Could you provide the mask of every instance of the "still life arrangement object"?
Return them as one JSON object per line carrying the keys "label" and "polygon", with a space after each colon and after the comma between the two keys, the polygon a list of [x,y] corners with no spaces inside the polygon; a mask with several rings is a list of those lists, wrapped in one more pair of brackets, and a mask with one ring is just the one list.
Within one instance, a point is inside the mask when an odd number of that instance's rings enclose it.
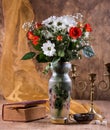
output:
{"label": "still life arrangement object", "polygon": [[58,17],[59,16],[51,16],[48,18],[42,21],[41,23],[32,21],[33,22],[27,22],[23,24],[23,28],[26,32],[26,36],[29,44],[33,47],[34,50],[26,53],[22,58],[22,60],[35,59],[37,63],[47,63],[47,65],[44,71],[42,72],[47,73],[51,68],[52,74],[52,75],[49,81],[49,92],[50,112],[52,122],[59,122],[68,118],[70,106],[70,94],[72,85],[72,82],[68,74],[71,69],[71,61],[77,59],[81,59],[82,55],[89,58],[93,56],[94,56],[94,51],[90,42],[91,37],[90,36],[92,29],[90,24],[85,22],[84,18],[83,20],[83,15],[79,13],[78,13],[74,15],[66,15]]}

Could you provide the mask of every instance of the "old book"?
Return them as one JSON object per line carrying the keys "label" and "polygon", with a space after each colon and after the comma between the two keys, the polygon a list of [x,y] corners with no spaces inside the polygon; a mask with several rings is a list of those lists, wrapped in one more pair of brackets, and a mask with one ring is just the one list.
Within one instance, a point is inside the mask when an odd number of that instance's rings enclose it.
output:
{"label": "old book", "polygon": [[39,100],[35,101],[23,102],[11,103],[3,104],[2,109],[2,119],[5,121],[31,121],[39,119],[44,118],[47,116],[46,112],[46,108],[44,104],[46,103],[46,100]]}

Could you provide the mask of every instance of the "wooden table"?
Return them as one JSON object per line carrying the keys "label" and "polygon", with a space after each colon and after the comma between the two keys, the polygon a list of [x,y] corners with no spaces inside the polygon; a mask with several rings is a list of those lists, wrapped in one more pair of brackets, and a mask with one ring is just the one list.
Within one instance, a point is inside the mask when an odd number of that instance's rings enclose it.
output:
{"label": "wooden table", "polygon": [[[6,101],[0,100],[0,116],[1,114],[0,123],[0,130],[110,130],[110,101],[95,101],[95,105],[96,103],[100,108],[104,115],[106,120],[108,121],[107,126],[105,125],[98,125],[94,124],[94,121],[89,124],[75,124],[77,123],[73,124],[62,125],[54,124],[50,123],[50,121],[49,117],[48,117],[44,119],[34,121],[30,122],[15,122],[3,121],[2,118],[2,104],[5,103],[6,103]],[[88,101],[80,101],[78,102],[86,102]]]}

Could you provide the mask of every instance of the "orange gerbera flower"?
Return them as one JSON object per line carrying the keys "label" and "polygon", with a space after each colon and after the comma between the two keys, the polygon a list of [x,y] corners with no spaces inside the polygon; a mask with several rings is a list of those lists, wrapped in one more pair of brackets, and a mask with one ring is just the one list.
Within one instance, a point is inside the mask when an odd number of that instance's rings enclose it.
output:
{"label": "orange gerbera flower", "polygon": [[64,36],[58,35],[56,39],[58,40],[56,41],[62,41],[63,37]]}
{"label": "orange gerbera flower", "polygon": [[31,31],[28,31],[27,36],[29,40],[33,40],[35,36],[33,34]]}

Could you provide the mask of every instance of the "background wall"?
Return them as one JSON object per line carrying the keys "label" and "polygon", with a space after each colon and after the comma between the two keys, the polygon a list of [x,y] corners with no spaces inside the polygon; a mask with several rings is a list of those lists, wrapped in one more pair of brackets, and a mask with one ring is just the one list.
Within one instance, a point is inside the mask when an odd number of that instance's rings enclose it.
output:
{"label": "background wall", "polygon": [[[39,22],[48,17],[52,15],[56,15],[58,16],[77,13],[82,13],[84,17],[92,26],[93,30],[92,34],[93,40],[92,39],[93,45],[93,47],[96,55],[92,58],[88,59],[84,58],[82,60],[74,61],[71,63],[78,65],[76,73],[81,77],[76,77],[76,82],[74,86],[73,98],[84,99],[89,99],[90,95],[90,87],[91,87],[88,74],[91,72],[96,73],[95,90],[95,99],[105,99],[110,100],[110,89],[108,83],[108,77],[103,75],[107,72],[104,64],[110,62],[110,13],[110,0],[52,0],[30,0],[30,2],[31,2],[36,15],[36,20]],[[0,46],[1,44],[2,46],[3,38],[3,17],[2,13],[1,0],[0,1]],[[36,70],[40,72],[38,73],[42,73],[40,71],[42,70],[43,66],[39,65]],[[99,88],[99,82],[104,79],[107,83],[107,85],[103,82],[102,81]],[[107,87],[106,91],[104,91],[106,87]],[[1,51],[1,46],[0,47],[0,53]],[[44,77],[47,78],[47,77],[48,76]]]}

